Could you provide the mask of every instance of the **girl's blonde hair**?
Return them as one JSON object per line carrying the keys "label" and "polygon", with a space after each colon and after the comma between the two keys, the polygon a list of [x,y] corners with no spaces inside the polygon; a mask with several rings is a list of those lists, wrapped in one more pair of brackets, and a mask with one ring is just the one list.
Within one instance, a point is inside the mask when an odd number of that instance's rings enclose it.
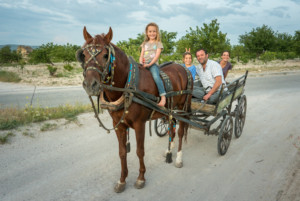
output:
{"label": "girl's blonde hair", "polygon": [[157,34],[156,39],[156,41],[160,41],[160,33],[159,28],[157,24],[153,22],[152,22],[148,24],[145,29],[145,35],[144,42],[145,42],[149,41],[149,37],[147,35],[147,31],[149,26],[153,26],[156,27]]}

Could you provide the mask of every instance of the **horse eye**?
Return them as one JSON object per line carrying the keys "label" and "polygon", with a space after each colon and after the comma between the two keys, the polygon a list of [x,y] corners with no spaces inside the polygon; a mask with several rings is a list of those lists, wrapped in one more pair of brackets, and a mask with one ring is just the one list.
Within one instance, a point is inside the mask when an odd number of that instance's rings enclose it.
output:
{"label": "horse eye", "polygon": [[105,54],[104,57],[107,61],[108,58],[108,54]]}

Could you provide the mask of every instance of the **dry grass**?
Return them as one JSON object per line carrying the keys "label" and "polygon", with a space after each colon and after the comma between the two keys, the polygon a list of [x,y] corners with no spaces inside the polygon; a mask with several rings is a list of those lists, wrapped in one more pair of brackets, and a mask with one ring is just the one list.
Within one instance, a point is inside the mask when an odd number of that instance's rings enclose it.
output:
{"label": "dry grass", "polygon": [[87,112],[91,112],[93,110],[89,104],[87,105],[78,104],[74,106],[67,104],[67,105],[51,108],[39,108],[41,107],[34,108],[27,105],[25,109],[7,108],[0,108],[0,130],[7,130],[16,128],[20,126],[25,125],[36,122],[39,122],[47,120],[54,119],[64,118],[70,120],[75,120],[77,115],[81,113]]}

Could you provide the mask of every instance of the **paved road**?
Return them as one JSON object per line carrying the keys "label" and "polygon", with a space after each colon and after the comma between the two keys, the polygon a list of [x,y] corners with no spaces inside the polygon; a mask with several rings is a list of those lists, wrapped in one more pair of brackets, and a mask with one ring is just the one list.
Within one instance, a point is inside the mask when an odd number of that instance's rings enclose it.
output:
{"label": "paved road", "polygon": [[37,86],[36,88],[33,86],[6,83],[0,82],[0,101],[1,107],[15,107],[24,108],[26,104],[30,104],[32,99],[32,107],[54,107],[68,103],[70,104],[81,103],[85,104],[90,102],[82,86],[77,86],[55,87],[41,87]]}
{"label": "paved road", "polygon": [[[86,104],[90,102],[82,86],[53,87],[37,87],[26,85],[15,84],[7,83],[0,82],[0,103],[1,107],[16,107],[23,108],[26,104],[30,104],[32,99],[32,105],[35,107],[39,106],[42,107],[54,107],[68,103],[71,104],[79,103]],[[280,89],[284,88],[290,91],[296,90],[299,88],[300,78],[299,80],[300,75],[298,72],[297,74],[283,75],[279,75],[263,77],[253,77],[249,76],[246,87],[252,95],[264,93],[276,89]]]}

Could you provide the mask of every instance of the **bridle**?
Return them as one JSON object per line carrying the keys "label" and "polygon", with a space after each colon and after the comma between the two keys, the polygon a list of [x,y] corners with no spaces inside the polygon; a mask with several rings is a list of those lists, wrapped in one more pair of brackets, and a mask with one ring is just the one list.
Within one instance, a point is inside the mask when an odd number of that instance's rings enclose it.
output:
{"label": "bridle", "polygon": [[[88,44],[79,50],[79,54],[83,54],[84,49],[85,50],[89,53],[90,57],[86,62],[82,63],[83,72],[83,76],[86,77],[86,72],[90,70],[96,71],[100,76],[100,81],[105,84],[109,83],[109,81],[111,85],[114,85],[113,79],[114,77],[114,69],[116,65],[115,64],[115,52],[113,47],[111,44],[102,46],[103,45],[97,44]],[[96,56],[100,54],[104,49],[107,49],[108,53],[108,58],[106,63],[105,66],[100,65],[96,58]],[[97,66],[97,67],[92,66],[88,66],[89,64],[92,60],[94,61]],[[97,47],[102,47],[99,51]]]}

